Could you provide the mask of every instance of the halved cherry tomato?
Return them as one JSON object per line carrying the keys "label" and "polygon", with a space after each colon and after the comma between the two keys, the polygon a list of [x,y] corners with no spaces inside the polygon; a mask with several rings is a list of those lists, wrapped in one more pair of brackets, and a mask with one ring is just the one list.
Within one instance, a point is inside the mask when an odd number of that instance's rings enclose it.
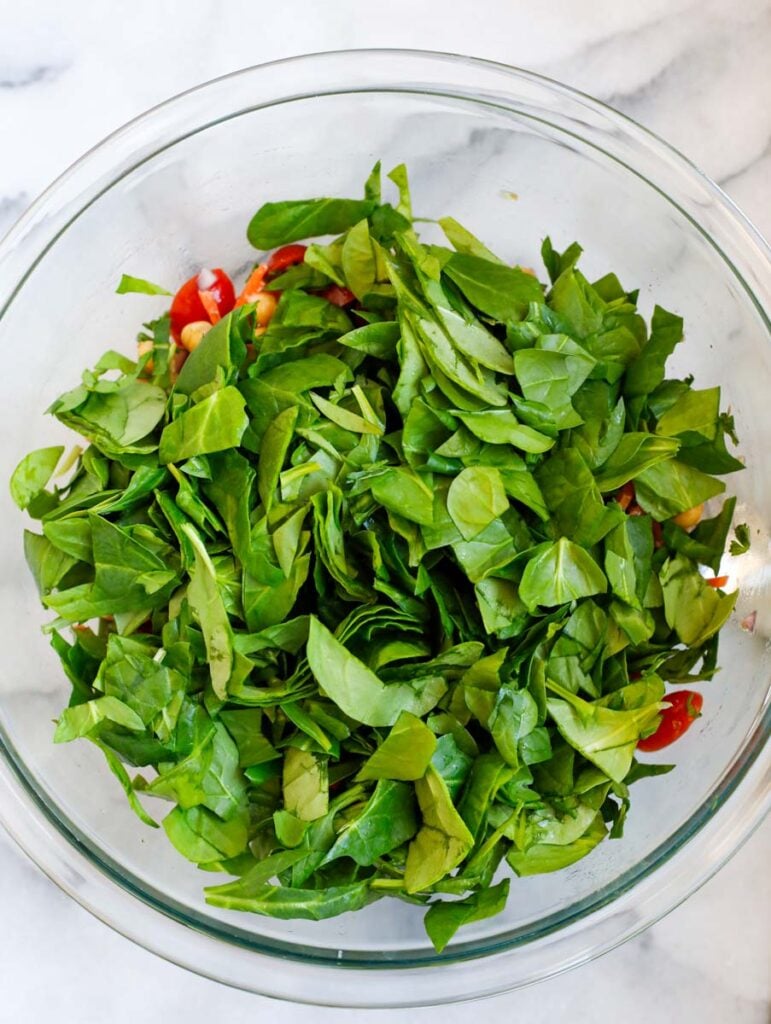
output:
{"label": "halved cherry tomato", "polygon": [[616,492],[615,497],[616,502],[618,503],[622,510],[626,511],[630,505],[635,499],[635,491],[633,483],[630,481],[625,484]]}
{"label": "halved cherry tomato", "polygon": [[321,293],[323,298],[327,299],[331,303],[342,308],[351,304],[355,301],[356,297],[349,289],[339,286],[336,284],[331,284]]}
{"label": "halved cherry tomato", "polygon": [[722,576],[717,576],[713,578],[706,580],[707,584],[712,587],[716,589],[720,589],[726,586],[728,582],[729,578],[726,574]]}
{"label": "halved cherry tomato", "polygon": [[[220,268],[211,269],[205,268],[183,284],[173,298],[170,311],[170,326],[172,338],[178,342],[182,330],[188,323],[204,320],[211,320],[207,306],[211,309],[215,307],[220,317],[224,316],[234,308],[235,294],[232,282],[226,273]],[[205,304],[201,296],[202,292],[208,293]]]}
{"label": "halved cherry tomato", "polygon": [[645,739],[641,739],[637,744],[638,749],[645,752],[657,751],[669,745],[682,736],[700,715],[703,704],[703,698],[700,693],[687,690],[682,690],[665,695],[664,700],[669,703],[670,707],[663,710],[661,714],[661,721],[656,731]]}
{"label": "halved cherry tomato", "polygon": [[294,243],[282,247],[273,252],[267,261],[267,266],[269,274],[277,274],[293,266],[303,262],[307,246],[298,243]]}

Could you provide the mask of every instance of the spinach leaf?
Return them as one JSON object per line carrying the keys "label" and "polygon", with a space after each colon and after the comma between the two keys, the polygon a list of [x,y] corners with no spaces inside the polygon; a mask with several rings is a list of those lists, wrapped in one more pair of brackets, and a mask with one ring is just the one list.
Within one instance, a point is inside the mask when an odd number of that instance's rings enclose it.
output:
{"label": "spinach leaf", "polygon": [[683,337],[683,319],[657,305],[653,313],[650,337],[637,358],[628,368],[625,379],[625,394],[632,399],[649,395],[664,379],[665,363]]}
{"label": "spinach leaf", "polygon": [[435,736],[422,720],[409,712],[402,711],[387,736],[362,766],[357,775],[358,780],[385,779],[413,781],[423,776],[436,748],[437,744]]}
{"label": "spinach leaf", "polygon": [[639,505],[656,520],[664,520],[696,506],[721,493],[726,489],[724,483],[676,459],[670,459],[647,468],[635,478],[635,492]]}
{"label": "spinach leaf", "polygon": [[188,588],[188,597],[191,608],[201,627],[205,643],[212,685],[215,694],[222,700],[226,699],[228,686],[234,666],[233,634],[214,566],[198,534],[190,524],[182,527],[194,551],[195,565],[190,570],[190,582]]}
{"label": "spinach leaf", "polygon": [[508,509],[509,503],[500,474],[495,467],[474,466],[465,469],[452,481],[447,496],[447,508],[454,523],[465,540],[472,540],[495,519]]}
{"label": "spinach leaf", "polygon": [[305,238],[344,232],[374,211],[375,205],[372,201],[328,198],[265,203],[252,218],[247,229],[248,240],[256,249],[267,249]]}
{"label": "spinach leaf", "polygon": [[526,564],[519,588],[519,596],[531,612],[539,605],[550,607],[580,598],[605,593],[607,589],[607,580],[602,571],[590,554],[576,544],[562,537],[556,543],[540,545]]}
{"label": "spinach leaf", "polygon": [[594,703],[587,702],[554,683],[547,681],[547,688],[559,697],[547,697],[547,707],[550,716],[565,740],[615,782],[621,783],[631,767],[637,743],[641,737],[647,733],[656,722],[662,706],[658,701],[634,710],[612,710]]}
{"label": "spinach leaf", "polygon": [[589,853],[607,836],[607,831],[601,814],[597,812],[589,829],[578,838],[567,844],[536,843],[521,851],[513,847],[506,856],[507,862],[518,876],[523,877],[560,870],[567,867],[581,859]]}
{"label": "spinach leaf", "polygon": [[542,301],[542,288],[536,278],[517,267],[511,268],[476,255],[459,252],[451,256],[443,270],[461,290],[469,302],[484,313],[501,322],[517,321],[522,319],[530,303]]}
{"label": "spinach leaf", "polygon": [[206,901],[211,905],[227,909],[246,911],[280,919],[302,919],[318,921],[363,908],[369,903],[378,898],[378,894],[370,890],[368,880],[340,886],[328,886],[323,889],[307,889],[278,886],[266,883],[261,886],[253,886],[249,896],[230,895],[218,892],[216,887],[207,889]]}
{"label": "spinach leaf", "polygon": [[183,856],[197,864],[203,864],[225,860],[235,857],[246,849],[248,836],[246,824],[242,818],[234,818],[229,821],[223,821],[205,807],[195,806],[184,810],[180,807],[175,807],[163,820],[162,825],[171,843]]}
{"label": "spinach leaf", "polygon": [[678,555],[665,563],[660,574],[666,620],[682,642],[689,646],[700,647],[723,626],[733,610],[738,596],[738,590],[730,594],[725,594],[708,585],[694,564],[688,558]]}
{"label": "spinach leaf", "polygon": [[349,823],[339,835],[334,845],[326,857],[326,863],[341,857],[349,857],[362,866],[372,866],[377,860],[413,837],[418,829],[417,809],[413,788],[405,782],[380,779],[372,795],[360,814]]}
{"label": "spinach leaf", "polygon": [[455,868],[471,849],[473,845],[473,838],[466,825],[453,805],[445,783],[433,767],[429,765],[424,776],[415,782],[415,789],[422,817],[423,824],[409,846],[404,877],[406,891],[411,894],[424,891]]}
{"label": "spinach leaf", "polygon": [[64,451],[64,446],[54,446],[36,450],[27,454],[16,467],[11,477],[10,484],[11,496],[18,507],[23,510],[43,491],[57,466]]}
{"label": "spinach leaf", "polygon": [[425,918],[425,928],[437,952],[441,953],[458,930],[463,925],[486,919],[499,913],[505,908],[511,883],[506,879],[496,885],[475,893],[463,900],[451,902],[445,901],[432,902]]}
{"label": "spinach leaf", "polygon": [[446,684],[441,676],[429,675],[413,683],[405,682],[394,682],[386,685],[327,630],[317,618],[312,615],[307,648],[308,663],[321,688],[346,715],[364,724],[377,727],[393,725],[403,710],[420,717],[436,705],[446,690]]}
{"label": "spinach leaf", "polygon": [[169,296],[173,294],[163,287],[141,278],[123,274],[119,283],[116,289],[116,294],[138,293],[152,295],[164,295]]}
{"label": "spinach leaf", "polygon": [[248,418],[245,412],[245,399],[235,387],[227,387],[216,392],[184,412],[164,428],[160,441],[159,458],[162,463],[179,462],[193,456],[207,454],[237,447],[248,424]]}
{"label": "spinach leaf", "polygon": [[290,746],[285,753],[283,769],[283,792],[285,808],[303,821],[312,821],[326,814],[328,807],[328,775],[326,761],[316,757],[313,753]]}
{"label": "spinach leaf", "polygon": [[673,458],[678,453],[679,443],[674,439],[657,437],[651,434],[639,433],[627,433],[621,439],[608,460],[602,465],[597,478],[597,485],[602,492],[615,490],[625,483],[642,475],[648,468]]}

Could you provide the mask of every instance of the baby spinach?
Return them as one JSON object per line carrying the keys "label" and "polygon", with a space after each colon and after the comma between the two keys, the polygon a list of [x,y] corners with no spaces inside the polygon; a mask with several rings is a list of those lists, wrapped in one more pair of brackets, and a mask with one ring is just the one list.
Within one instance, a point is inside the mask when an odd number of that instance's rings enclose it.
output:
{"label": "baby spinach", "polygon": [[[138,819],[157,828],[139,797],[171,801],[162,829],[179,854],[203,869],[236,877],[205,891],[211,905],[281,918],[319,920],[358,909],[389,893],[426,909],[426,931],[440,952],[460,927],[502,911],[512,879],[492,883],[503,860],[519,878],[566,868],[622,832],[632,781],[668,772],[672,766],[636,762],[637,743],[656,730],[670,684],[697,683],[717,671],[718,635],[735,606],[736,594],[708,585],[705,566],[717,576],[735,519],[734,497],[687,529],[674,518],[723,492],[722,476],[741,469],[733,418],[720,408],[720,390],[666,377],[666,360],[683,336],[682,318],[656,306],[648,333],[636,299],[611,272],[592,282],[580,271],[581,246],[542,244],[549,284],[506,262],[450,216],[438,220],[452,248],[420,241],[405,166],[392,170],[393,203],[384,200],[379,163],[366,181],[363,199],[327,198],[267,203],[254,214],[246,234],[258,250],[307,238],[302,261],[275,274],[261,251],[268,291],[281,294],[269,323],[257,326],[258,304],[246,301],[221,317],[188,355],[173,340],[168,312],[139,330],[140,359],[109,351],[49,411],[87,440],[68,455],[56,444],[22,458],[10,481],[11,497],[41,527],[23,534],[24,553],[44,605],[57,617],[46,628],[72,692],[52,734],[57,743],[84,737],[100,749]],[[169,294],[150,282],[124,274],[119,293]],[[737,524],[729,552],[738,556],[750,546],[747,524]]]}

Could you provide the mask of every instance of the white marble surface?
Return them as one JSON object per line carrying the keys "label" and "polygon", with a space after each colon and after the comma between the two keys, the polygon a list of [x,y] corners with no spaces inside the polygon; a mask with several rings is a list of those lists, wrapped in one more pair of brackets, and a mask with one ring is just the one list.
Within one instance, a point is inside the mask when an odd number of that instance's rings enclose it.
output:
{"label": "white marble surface", "polygon": [[[608,101],[673,142],[719,182],[767,236],[771,233],[769,178],[771,166],[771,0],[641,0],[633,5],[612,0],[556,0],[538,5],[522,0],[392,0],[386,5],[369,5],[359,0],[286,0],[282,3],[146,0],[123,4],[101,0],[36,0],[28,5],[0,0],[0,232],[10,225],[40,189],[92,144],[129,118],[170,95],[212,77],[254,63],[308,51],[355,46],[405,46],[467,52],[548,73]],[[24,1024],[56,1018],[61,1024],[146,1021],[185,1022],[268,1020],[272,1022],[462,1021],[475,1011],[466,1007],[372,1013],[308,1010],[225,989],[157,959],[114,934],[57,890],[0,834],[0,1022]],[[712,882],[646,934],[593,964],[536,988],[487,1001],[480,1009],[490,1021],[657,1022],[758,1024],[770,1020],[771,894],[767,866],[771,843],[771,824],[767,823]]]}

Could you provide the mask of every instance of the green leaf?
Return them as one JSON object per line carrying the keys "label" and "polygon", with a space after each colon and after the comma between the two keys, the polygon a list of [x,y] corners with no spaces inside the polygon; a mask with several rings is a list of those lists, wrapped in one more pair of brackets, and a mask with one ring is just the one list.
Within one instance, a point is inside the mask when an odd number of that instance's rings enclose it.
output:
{"label": "green leaf", "polygon": [[225,822],[204,807],[195,806],[184,810],[180,807],[175,807],[163,820],[162,825],[171,843],[181,854],[194,863],[203,864],[221,861],[237,856],[247,848],[248,832],[243,818],[237,817]]}
{"label": "green leaf", "polygon": [[46,448],[38,449],[27,454],[19,463],[14,470],[10,481],[11,496],[18,507],[23,510],[27,508],[32,500],[43,491],[54,472],[64,451],[64,446],[53,446]]}
{"label": "green leaf", "polygon": [[438,223],[457,252],[484,259],[488,261],[502,265],[503,261],[493,254],[484,244],[452,217],[439,218]]}
{"label": "green leaf", "polygon": [[531,302],[540,302],[544,295],[537,279],[519,268],[511,268],[475,255],[455,253],[445,266],[444,271],[461,290],[471,304],[483,312],[501,322],[521,320]]}
{"label": "green leaf", "polygon": [[750,530],[748,524],[738,524],[735,528],[735,539],[731,541],[729,548],[730,554],[735,557],[743,554],[750,550],[751,543]]}
{"label": "green leaf", "polygon": [[649,395],[663,380],[665,363],[683,337],[683,322],[682,318],[665,310],[657,305],[654,309],[650,338],[639,355],[632,363],[627,370],[625,381],[625,394],[634,397]]}
{"label": "green leaf", "polygon": [[537,469],[535,476],[547,505],[553,516],[552,523],[555,530],[575,542],[588,547],[597,543],[622,517],[621,509],[614,503],[606,507],[590,470],[577,449],[560,449],[551,454]]}
{"label": "green leaf", "polygon": [[240,307],[224,317],[208,331],[200,343],[186,359],[174,386],[174,393],[189,396],[208,386],[220,386],[234,383],[246,356],[246,346],[241,331],[249,322],[246,316],[248,307]]}
{"label": "green leaf", "polygon": [[446,685],[441,676],[428,676],[414,682],[396,682],[385,684],[329,632],[315,616],[311,616],[307,653],[309,666],[320,686],[331,700],[348,716],[364,724],[377,727],[393,725],[403,710],[419,717],[431,710],[438,702],[446,690]]}
{"label": "green leaf", "polygon": [[123,274],[119,283],[116,289],[117,294],[137,293],[141,294],[170,296],[173,293],[162,287],[144,279],[125,274]]}
{"label": "green leaf", "polygon": [[95,744],[101,749],[111,771],[119,781],[126,795],[130,807],[140,821],[144,824],[154,828],[159,828],[157,823],[144,809],[137,796],[127,771],[117,754],[105,744],[101,742],[96,738],[90,737]]}
{"label": "green leaf", "polygon": [[495,444],[510,444],[527,452],[538,454],[548,450],[554,446],[554,440],[528,426],[521,424],[509,410],[487,410],[478,412],[457,412],[458,417],[469,430],[483,441]]}
{"label": "green leaf", "polygon": [[429,728],[415,715],[403,711],[399,715],[389,734],[370,757],[365,761],[357,776],[357,780],[386,779],[413,781],[422,777],[436,749],[436,738]]}
{"label": "green leaf", "polygon": [[68,742],[76,738],[88,735],[104,722],[111,722],[133,731],[140,732],[144,731],[144,724],[138,714],[120,700],[111,696],[103,696],[66,708],[60,716],[54,736],[54,743]]}
{"label": "green leaf", "polygon": [[437,952],[441,953],[458,930],[464,925],[489,918],[501,912],[505,907],[509,892],[510,881],[506,879],[501,882],[461,900],[453,902],[445,901],[436,901],[431,904],[424,920],[426,930]]}
{"label": "green leaf", "polygon": [[605,593],[607,589],[607,579],[589,552],[563,537],[555,543],[542,545],[528,561],[520,583],[519,596],[531,611],[538,606],[551,607],[584,597]]}
{"label": "green leaf", "polygon": [[361,813],[346,825],[326,857],[326,863],[341,857],[349,857],[362,866],[369,866],[413,837],[418,829],[417,809],[413,787],[404,782],[381,779]]}
{"label": "green leaf", "polygon": [[631,767],[637,743],[642,736],[647,735],[657,720],[662,707],[661,702],[654,702],[641,708],[625,711],[617,711],[600,705],[587,702],[552,682],[547,682],[547,688],[560,696],[547,698],[548,712],[564,739],[615,782],[621,783]]}
{"label": "green leaf", "polygon": [[507,862],[518,876],[523,877],[556,871],[567,867],[589,854],[608,834],[601,814],[597,813],[590,828],[580,837],[572,842],[562,845],[543,843],[535,843],[523,851],[513,848],[509,852],[506,857]]}
{"label": "green leaf", "polygon": [[238,446],[249,421],[245,411],[245,399],[235,387],[227,387],[216,392],[190,408],[165,427],[161,436],[159,458],[162,463],[179,462],[194,456],[217,452]]}
{"label": "green leaf", "polygon": [[700,439],[713,440],[717,434],[720,402],[720,387],[703,390],[688,389],[679,400],[659,417],[656,427],[656,433],[665,436],[683,436],[683,440],[691,439],[698,444]]}
{"label": "green leaf", "polygon": [[404,878],[406,893],[414,893],[424,891],[455,868],[473,847],[473,838],[466,825],[454,807],[444,782],[434,768],[430,764],[423,778],[416,781],[415,789],[422,816],[422,827],[409,845]]}
{"label": "green leaf", "polygon": [[265,203],[252,218],[247,229],[248,240],[255,248],[266,249],[311,237],[343,233],[370,214],[375,208],[375,203],[368,200],[358,200],[326,198]]}
{"label": "green leaf", "polygon": [[285,754],[283,769],[283,792],[285,808],[303,821],[312,821],[326,814],[328,807],[328,778],[326,760],[316,757],[313,753],[293,747],[288,747]]}
{"label": "green leaf", "polygon": [[377,275],[375,255],[369,231],[368,221],[364,218],[348,230],[342,249],[342,266],[347,284],[351,291],[362,301],[375,284]]}
{"label": "green leaf", "polygon": [[676,632],[679,639],[688,646],[700,647],[724,625],[733,610],[738,596],[738,590],[727,595],[709,586],[689,559],[679,555],[664,564],[660,576],[664,600],[664,607],[667,624]]}
{"label": "green leaf", "polygon": [[213,690],[221,700],[225,701],[234,663],[233,640],[232,630],[214,567],[206,549],[198,534],[190,524],[182,527],[194,550],[195,564],[190,571],[190,583],[188,587],[188,597],[192,610],[200,625],[203,633]]}
{"label": "green leaf", "polygon": [[60,583],[63,578],[75,564],[76,559],[61,550],[46,537],[24,530],[24,549],[25,559],[34,579],[41,597],[47,595]]}
{"label": "green leaf", "polygon": [[266,512],[270,511],[281,471],[293,437],[298,415],[298,408],[294,406],[282,411],[272,420],[264,434],[261,446],[257,478],[258,490]]}
{"label": "green leaf", "polygon": [[341,886],[329,886],[322,889],[311,889],[291,888],[265,884],[260,887],[254,886],[250,896],[242,896],[219,894],[216,888],[207,889],[206,901],[211,905],[227,909],[246,911],[280,919],[302,919],[318,921],[360,909],[377,898],[377,894],[370,891],[368,880]]}
{"label": "green leaf", "polygon": [[674,458],[679,448],[679,442],[673,438],[666,438],[644,433],[627,433],[621,439],[610,457],[600,469],[596,481],[597,485],[601,491],[606,492],[617,489],[627,482],[640,476],[648,469],[664,461]]}
{"label": "green leaf", "polygon": [[657,520],[664,520],[696,506],[726,490],[724,483],[674,458],[648,468],[635,478],[635,495],[640,506]]}
{"label": "green leaf", "polygon": [[387,469],[373,478],[371,485],[372,495],[379,504],[421,525],[431,525],[434,520],[434,497],[430,484],[430,478],[426,478],[405,467],[395,467]]}
{"label": "green leaf", "polygon": [[506,763],[515,768],[520,766],[519,743],[531,734],[538,724],[539,716],[537,704],[527,690],[515,690],[508,687],[501,687],[496,695],[494,708],[487,724],[497,749]]}
{"label": "green leaf", "polygon": [[451,483],[447,497],[447,507],[453,521],[465,540],[471,540],[493,521],[508,509],[509,503],[500,474],[497,469],[491,467],[475,466],[463,470]]}

